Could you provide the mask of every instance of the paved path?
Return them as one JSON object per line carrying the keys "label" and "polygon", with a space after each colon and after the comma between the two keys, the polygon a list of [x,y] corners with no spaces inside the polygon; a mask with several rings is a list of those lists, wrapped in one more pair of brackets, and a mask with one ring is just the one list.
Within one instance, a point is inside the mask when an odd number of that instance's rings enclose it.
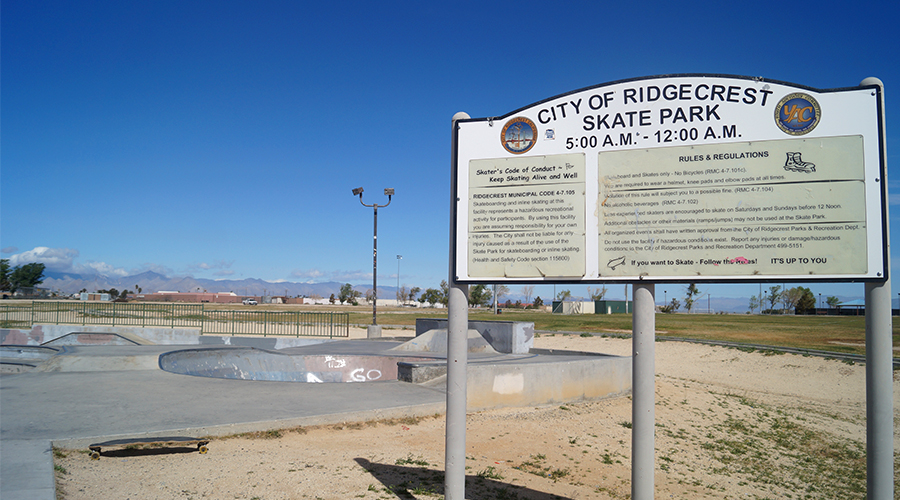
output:
{"label": "paved path", "polygon": [[65,361],[57,363],[62,370],[95,370],[81,371],[30,372],[0,376],[0,497],[4,500],[38,500],[55,498],[55,491],[51,442],[58,446],[82,448],[92,443],[117,438],[163,435],[215,436],[293,426],[441,413],[446,405],[443,391],[400,382],[309,384],[304,383],[215,379],[172,374],[154,367],[152,361],[162,352],[178,350],[180,346],[97,346],[76,348]]}

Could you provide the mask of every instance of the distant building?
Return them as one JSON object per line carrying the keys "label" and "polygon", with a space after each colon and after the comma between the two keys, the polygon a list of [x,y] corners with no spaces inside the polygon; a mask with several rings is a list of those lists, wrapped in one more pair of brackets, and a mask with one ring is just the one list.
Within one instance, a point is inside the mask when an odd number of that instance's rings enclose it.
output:
{"label": "distant building", "polygon": [[204,292],[193,292],[183,293],[175,291],[159,291],[159,292],[148,294],[139,294],[130,296],[137,300],[145,301],[164,302],[210,303],[241,303],[243,299],[248,298],[259,299],[258,297],[252,296],[239,296],[231,292],[220,292],[216,293]]}
{"label": "distant building", "polygon": [[80,295],[80,300],[85,301],[111,301],[109,293],[92,293],[82,292]]}

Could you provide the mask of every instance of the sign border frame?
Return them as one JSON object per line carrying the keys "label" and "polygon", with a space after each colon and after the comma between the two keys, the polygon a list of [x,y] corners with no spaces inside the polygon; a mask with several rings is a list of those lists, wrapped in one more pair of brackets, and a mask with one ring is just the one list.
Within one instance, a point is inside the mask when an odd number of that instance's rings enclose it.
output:
{"label": "sign border frame", "polygon": [[[622,79],[581,88],[546,98],[516,109],[503,115],[478,118],[465,118],[453,122],[452,138],[451,209],[450,258],[450,272],[457,283],[469,285],[504,283],[541,285],[546,284],[575,284],[592,285],[596,284],[671,283],[780,283],[784,282],[809,283],[821,282],[838,283],[850,282],[869,283],[882,283],[889,279],[888,199],[886,163],[884,137],[883,94],[880,86],[873,84],[823,89],[768,78],[723,74],[689,73],[677,73]],[[460,256],[458,226],[459,216],[466,217],[468,212],[460,212],[457,208],[467,197],[467,193],[460,193],[458,180],[461,171],[468,170],[459,166],[459,137],[460,125],[465,123],[501,121],[546,103],[591,90],[634,82],[641,82],[676,78],[718,78],[774,84],[822,94],[864,90],[872,90],[876,101],[875,106],[877,136],[878,178],[873,181],[879,183],[882,268],[871,273],[878,276],[850,276],[846,277],[807,275],[748,275],[744,277],[719,277],[707,275],[687,276],[642,276],[583,278],[578,279],[562,278],[515,278],[495,277],[491,279],[460,277],[458,270]],[[867,225],[878,222],[866,220]]]}

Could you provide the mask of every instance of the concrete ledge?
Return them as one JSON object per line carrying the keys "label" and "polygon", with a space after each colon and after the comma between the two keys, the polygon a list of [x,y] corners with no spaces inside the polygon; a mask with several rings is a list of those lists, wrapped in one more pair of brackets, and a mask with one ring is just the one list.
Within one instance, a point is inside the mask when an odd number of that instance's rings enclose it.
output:
{"label": "concrete ledge", "polygon": [[[622,396],[632,392],[632,358],[582,353],[563,353],[548,351],[541,353],[541,357],[513,360],[471,361],[467,366],[467,410],[474,411],[505,407],[557,404]],[[398,380],[430,386],[447,375],[446,361],[398,362]]]}

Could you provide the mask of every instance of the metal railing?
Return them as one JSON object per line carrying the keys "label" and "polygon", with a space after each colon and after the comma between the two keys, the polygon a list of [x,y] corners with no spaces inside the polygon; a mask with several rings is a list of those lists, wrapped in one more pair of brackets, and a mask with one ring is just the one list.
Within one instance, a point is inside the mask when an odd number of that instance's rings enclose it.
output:
{"label": "metal railing", "polygon": [[273,311],[255,311],[208,309],[205,304],[158,303],[144,303],[35,301],[28,303],[16,303],[0,304],[0,328],[30,328],[35,324],[62,324],[83,325],[159,327],[180,328],[200,328],[201,334],[234,335],[256,335],[349,337],[349,314],[329,312]]}

